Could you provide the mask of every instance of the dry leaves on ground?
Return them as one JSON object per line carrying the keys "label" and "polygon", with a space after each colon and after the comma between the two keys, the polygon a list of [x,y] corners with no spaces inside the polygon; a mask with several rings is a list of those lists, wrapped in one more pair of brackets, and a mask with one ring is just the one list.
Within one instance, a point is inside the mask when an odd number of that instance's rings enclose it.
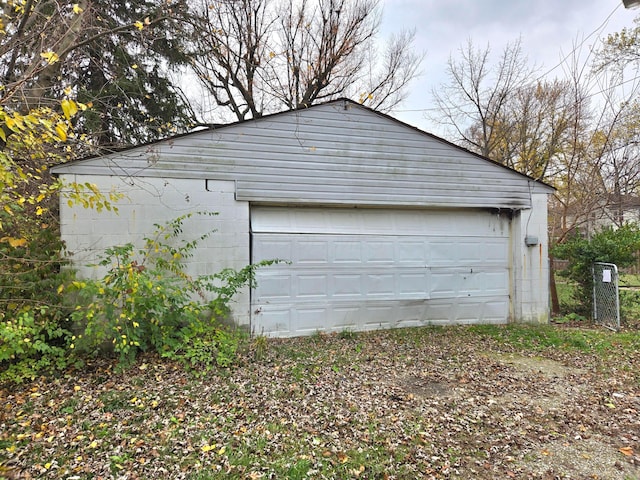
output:
{"label": "dry leaves on ground", "polygon": [[574,349],[525,349],[465,327],[452,327],[335,335],[268,341],[266,349],[247,351],[236,366],[198,379],[188,375],[177,365],[148,356],[127,372],[115,373],[110,362],[98,362],[54,380],[39,380],[22,387],[3,390],[0,411],[0,460],[5,460],[0,475],[10,478],[176,478],[312,478],[411,479],[415,478],[640,479],[640,360],[637,350],[599,355]]}

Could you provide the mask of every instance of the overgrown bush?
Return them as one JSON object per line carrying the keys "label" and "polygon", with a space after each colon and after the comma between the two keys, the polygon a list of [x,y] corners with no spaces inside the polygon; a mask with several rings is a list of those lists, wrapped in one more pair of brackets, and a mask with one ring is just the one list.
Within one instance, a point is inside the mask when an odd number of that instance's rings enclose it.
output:
{"label": "overgrown bush", "polygon": [[238,332],[226,327],[222,321],[228,313],[231,299],[240,288],[253,285],[255,268],[272,262],[246,266],[241,270],[226,269],[216,274],[194,278],[185,273],[184,260],[191,257],[198,244],[214,232],[209,232],[192,241],[180,239],[184,222],[194,214],[188,214],[162,225],[157,225],[153,236],[145,238],[145,247],[137,250],[132,243],[107,249],[99,265],[108,269],[106,275],[98,280],[77,281],[72,284],[83,302],[72,315],[74,320],[84,325],[84,332],[78,339],[78,346],[86,351],[93,351],[109,344],[118,355],[121,368],[130,365],[141,351],[155,351],[166,357],[178,360],[197,371],[206,371],[215,365],[228,366],[233,362],[239,341]]}
{"label": "overgrown bush", "polygon": [[593,287],[593,280],[592,267],[595,262],[602,262],[613,263],[622,268],[633,265],[636,260],[636,255],[640,248],[640,230],[637,225],[626,224],[616,229],[609,227],[605,228],[588,238],[578,235],[572,237],[563,243],[553,247],[552,253],[555,258],[568,260],[568,268],[558,273],[576,282],[577,286],[574,294],[577,304],[583,306],[583,310],[578,313],[591,316],[593,301],[592,297]]}
{"label": "overgrown bush", "polygon": [[633,326],[637,327],[640,326],[640,291],[636,290],[620,290],[619,296],[621,320],[628,326]]}
{"label": "overgrown bush", "polygon": [[[72,118],[87,106],[65,97],[60,103],[60,109],[40,107],[21,113],[0,104],[0,381],[20,382],[56,368],[61,368],[74,360],[68,349],[70,342],[68,310],[59,294],[59,287],[68,282],[72,272],[64,268],[63,245],[60,239],[56,212],[62,183],[49,175],[47,165],[63,162],[71,159],[75,150],[63,144],[74,136]],[[119,195],[102,195],[94,185],[65,185],[71,192],[67,199],[69,203],[97,209],[112,209],[112,202],[117,201]]]}
{"label": "overgrown bush", "polygon": [[0,241],[0,382],[9,381],[17,383],[57,368],[63,368],[75,360],[68,350],[71,335],[69,328],[69,308],[63,304],[58,288],[70,280],[72,272],[63,268],[65,262],[61,255],[62,245],[56,229],[33,221],[33,225],[27,225],[29,218],[8,216],[3,219],[6,231],[18,231],[12,228],[14,223],[20,222],[21,242]]}
{"label": "overgrown bush", "polygon": [[53,369],[61,369],[69,365],[73,358],[69,353],[69,342],[72,337],[71,333],[62,327],[59,322],[50,316],[46,307],[42,307],[37,310],[20,312],[13,318],[7,318],[3,315],[0,325],[0,365],[2,369],[0,380],[19,383],[27,379],[32,379],[44,372],[49,372]]}

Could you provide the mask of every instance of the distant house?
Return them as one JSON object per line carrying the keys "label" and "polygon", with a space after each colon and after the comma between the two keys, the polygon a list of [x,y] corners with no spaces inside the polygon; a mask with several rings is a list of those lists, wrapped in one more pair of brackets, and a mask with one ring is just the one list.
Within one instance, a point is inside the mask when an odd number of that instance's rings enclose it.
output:
{"label": "distant house", "polygon": [[604,196],[601,205],[601,209],[596,212],[592,215],[596,229],[605,226],[620,226],[626,223],[638,223],[640,220],[640,197],[633,195],[613,195]]}
{"label": "distant house", "polygon": [[605,194],[592,197],[589,203],[582,201],[553,211],[556,217],[564,219],[565,229],[570,228],[570,232],[578,233],[587,237],[607,227],[615,228],[627,223],[640,224],[640,197],[633,195],[622,195]]}
{"label": "distant house", "polygon": [[107,246],[138,241],[152,230],[152,225],[191,211],[214,210],[220,215],[195,219],[186,235],[217,229],[217,233],[202,245],[187,267],[192,274],[212,273],[224,267],[240,268],[250,262],[278,258],[289,261],[259,270],[256,288],[239,294],[233,307],[234,321],[259,335],[296,336],[321,331],[361,330],[433,324],[531,322],[548,321],[547,197],[553,188],[429,134],[349,100],[342,99],[311,107],[201,131],[103,156],[84,159],[55,167],[53,172],[67,181],[92,182],[107,191],[113,187],[127,196],[119,206],[119,214],[86,210],[60,202],[62,236],[81,275],[97,275],[94,267],[86,267]]}

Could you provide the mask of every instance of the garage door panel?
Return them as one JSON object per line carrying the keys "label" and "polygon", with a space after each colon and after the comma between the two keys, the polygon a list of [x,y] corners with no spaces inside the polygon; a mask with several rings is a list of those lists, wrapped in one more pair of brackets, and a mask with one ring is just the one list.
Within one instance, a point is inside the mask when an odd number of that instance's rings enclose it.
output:
{"label": "garage door panel", "polygon": [[465,242],[459,242],[456,244],[457,254],[457,258],[459,262],[465,265],[472,265],[480,260],[484,263],[486,257],[483,252],[481,254],[481,247],[483,251],[486,244],[482,244],[476,242],[463,241]]}
{"label": "garage door panel", "polygon": [[452,272],[432,272],[429,292],[430,298],[439,298],[473,296],[481,296],[485,297],[490,296],[508,296],[509,292],[508,279],[508,272],[489,272],[477,271],[472,274],[465,272]]}
{"label": "garage door panel", "polygon": [[367,274],[365,277],[365,288],[363,294],[365,296],[370,296],[374,297],[379,296],[384,296],[388,298],[393,298],[395,295],[395,276],[392,272],[388,274]]}
{"label": "garage door panel", "polygon": [[358,273],[339,273],[327,270],[316,273],[306,273],[309,271],[290,270],[288,274],[282,274],[264,269],[257,274],[257,285],[253,291],[253,302],[267,303],[290,302],[294,300],[302,300],[306,298],[323,298],[327,301],[344,299],[365,301],[369,298],[382,299],[424,299],[429,297],[429,272],[424,269],[411,269],[405,272],[401,272],[370,268],[366,271]]}
{"label": "garage door panel", "polygon": [[487,265],[485,266],[495,265],[504,266],[508,264],[509,246],[508,238],[497,241],[489,237],[478,236],[471,240],[467,239],[445,238],[437,238],[431,239],[428,245],[429,256],[428,260],[428,264],[435,267],[457,265],[474,266]]}
{"label": "garage door panel", "polygon": [[293,304],[282,304],[277,307],[272,306],[258,307],[252,311],[253,317],[260,320],[252,323],[252,333],[258,335],[285,337],[300,335],[297,330],[291,330],[291,325],[293,321],[292,314]]}
{"label": "garage door panel", "polygon": [[334,274],[332,286],[330,293],[334,298],[349,297],[354,298],[360,296],[362,291],[362,274]]}
{"label": "garage door panel", "polygon": [[478,318],[481,317],[484,323],[494,322],[500,319],[504,318],[504,314],[508,312],[508,302],[488,301],[482,302],[477,301],[461,302],[456,303],[456,317],[455,322],[462,324],[474,324],[478,323]]}
{"label": "garage door panel", "polygon": [[509,310],[509,305],[507,299],[498,301],[491,299],[496,297],[478,298],[473,299],[472,298],[450,298],[434,299],[429,302],[428,309],[425,320],[429,324],[441,325],[465,323],[492,323],[498,321],[503,324]]}
{"label": "garage door panel", "polygon": [[327,313],[327,307],[322,305],[318,306],[296,306],[296,315],[293,323],[301,334],[312,334],[315,332],[323,330],[326,323]]}
{"label": "garage door panel", "polygon": [[303,299],[304,298],[324,298],[326,295],[328,284],[329,284],[327,274],[306,275],[302,274],[294,277],[297,288],[297,298]]}
{"label": "garage door panel", "polygon": [[268,233],[253,233],[253,261],[280,259],[289,261],[295,264],[324,263],[328,265],[343,264],[394,264],[398,262],[423,266],[427,263],[427,256],[429,249],[428,241],[422,238],[407,240],[402,237],[369,237],[365,235],[325,235],[311,234],[303,238],[299,235]]}
{"label": "garage door panel", "polygon": [[275,273],[272,272],[258,275],[260,280],[255,291],[257,300],[273,302],[279,299],[288,302],[290,301],[290,293],[292,289],[293,282],[291,280],[291,275],[284,273]]}
{"label": "garage door panel", "polygon": [[[509,253],[508,222],[487,214],[484,222],[480,219],[482,212],[436,213],[433,225],[430,218],[435,212],[400,212],[389,216],[389,212],[371,211],[350,212],[347,222],[343,212],[326,209],[319,216],[319,209],[298,209],[292,217],[283,207],[284,219],[279,219],[275,209],[268,209],[272,217],[262,218],[260,208],[252,213],[252,223],[261,227],[253,233],[252,262],[276,258],[290,261],[257,270],[257,288],[252,290],[252,327],[254,331],[276,336],[304,335],[318,331],[362,330],[431,324],[476,323],[504,323],[509,317]],[[332,214],[340,220],[331,225]],[[449,221],[449,230],[443,226]]]}
{"label": "garage door panel", "polygon": [[469,211],[435,210],[364,209],[316,208],[296,208],[257,206],[251,206],[251,228],[254,233],[264,233],[279,232],[283,233],[349,234],[398,235],[396,234],[422,236],[475,236],[481,231],[484,236],[500,238],[509,237],[509,222],[506,217],[476,210]]}
{"label": "garage door panel", "polygon": [[253,324],[254,332],[275,336],[308,335],[318,331],[339,332],[346,330],[362,331],[389,328],[412,326],[490,323],[503,323],[509,309],[507,301],[476,300],[464,299],[435,299],[427,301],[400,302],[391,304],[373,300],[366,304],[342,302],[334,304],[310,305],[302,306],[296,303],[265,306],[259,313],[260,321]]}
{"label": "garage door panel", "polygon": [[492,239],[485,238],[481,245],[479,246],[480,250],[479,253],[485,264],[498,264],[502,266],[508,263],[509,253],[509,240],[506,238],[499,241]]}
{"label": "garage door panel", "polygon": [[385,263],[392,264],[395,260],[395,246],[393,240],[381,241],[369,240],[362,242],[361,246],[366,263]]}
{"label": "garage door panel", "polygon": [[328,250],[329,246],[326,239],[308,240],[296,239],[298,240],[292,244],[293,256],[293,261],[301,265],[308,264],[321,264],[325,265],[329,263],[329,259]]}
{"label": "garage door panel", "polygon": [[414,273],[408,272],[402,273],[398,273],[396,278],[397,284],[397,293],[400,298],[408,297],[415,298],[421,297],[422,298],[426,298],[430,295],[427,288],[430,283],[429,274],[424,268],[422,270]]}
{"label": "garage door panel", "polygon": [[362,311],[361,313],[364,320],[362,324],[362,330],[368,330],[385,329],[393,327],[392,320],[394,318],[393,305],[371,303],[362,307]]}
{"label": "garage door panel", "polygon": [[361,314],[361,309],[360,305],[347,305],[337,304],[332,306],[330,314],[334,321],[329,327],[328,331],[341,332],[349,330],[350,331],[355,331],[360,329],[359,319]]}
{"label": "garage door panel", "polygon": [[353,264],[360,265],[362,262],[362,257],[363,249],[361,240],[352,240],[336,239],[332,244],[332,256],[334,264]]}
{"label": "garage door panel", "polygon": [[254,259],[254,261],[258,261],[268,259],[283,259],[292,260],[294,255],[293,249],[296,245],[288,239],[284,238],[281,236],[267,236],[261,236],[259,243],[254,242],[252,247]]}
{"label": "garage door panel", "polygon": [[509,276],[508,271],[503,270],[501,271],[485,271],[478,277],[483,287],[485,293],[493,295],[500,295],[509,296]]}
{"label": "garage door panel", "polygon": [[397,245],[396,262],[403,264],[414,264],[427,265],[428,258],[427,257],[429,251],[427,239],[413,240],[407,240],[399,239]]}

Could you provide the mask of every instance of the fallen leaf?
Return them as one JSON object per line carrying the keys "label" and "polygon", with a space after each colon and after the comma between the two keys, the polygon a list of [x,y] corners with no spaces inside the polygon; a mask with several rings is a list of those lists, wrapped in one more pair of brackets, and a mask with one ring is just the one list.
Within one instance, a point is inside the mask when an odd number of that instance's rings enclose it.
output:
{"label": "fallen leaf", "polygon": [[362,464],[359,469],[352,469],[352,473],[355,477],[359,477],[365,470],[364,464],[363,466]]}
{"label": "fallen leaf", "polygon": [[623,455],[628,456],[633,456],[634,454],[633,448],[631,447],[621,447],[619,450]]}
{"label": "fallen leaf", "polygon": [[52,64],[56,63],[59,59],[59,57],[55,52],[51,51],[46,51],[48,52],[43,52],[39,55],[48,62],[47,63],[51,65]]}

